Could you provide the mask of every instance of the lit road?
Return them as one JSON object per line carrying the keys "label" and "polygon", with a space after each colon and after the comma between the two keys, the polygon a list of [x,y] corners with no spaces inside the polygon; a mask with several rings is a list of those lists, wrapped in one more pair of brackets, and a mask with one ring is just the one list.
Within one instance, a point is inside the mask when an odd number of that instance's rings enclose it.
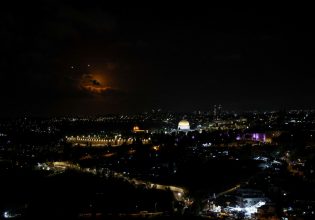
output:
{"label": "lit road", "polygon": [[217,194],[216,196],[217,198],[224,195],[232,192],[240,188],[240,184],[235,185],[237,186],[231,188],[227,190]]}
{"label": "lit road", "polygon": [[[130,178],[121,173],[116,172],[112,171],[107,168],[106,167],[107,174],[109,174],[115,177],[115,178],[119,178],[129,182],[130,184],[138,186],[144,186],[149,189],[168,190],[169,190],[173,193],[174,197],[177,201],[185,202],[187,205],[192,203],[192,201],[186,198],[187,190],[183,188],[175,186],[169,185],[165,185],[154,183],[148,181],[138,180],[134,178]],[[43,164],[38,164],[36,168],[36,169],[40,169],[53,171],[54,172],[50,175],[57,175],[63,172],[67,169],[69,168],[81,171],[82,172],[90,173],[94,175],[98,175],[102,177],[103,177],[104,174],[102,174],[101,170],[99,170],[88,168],[82,168],[77,164],[70,163],[65,161],[59,161],[57,162],[50,162]]]}
{"label": "lit road", "polygon": [[[217,198],[229,193],[230,193],[240,188],[240,184],[237,184],[237,185],[231,188],[219,193],[215,194],[215,198]],[[204,199],[203,202],[207,202],[208,201],[208,197],[207,199]]]}

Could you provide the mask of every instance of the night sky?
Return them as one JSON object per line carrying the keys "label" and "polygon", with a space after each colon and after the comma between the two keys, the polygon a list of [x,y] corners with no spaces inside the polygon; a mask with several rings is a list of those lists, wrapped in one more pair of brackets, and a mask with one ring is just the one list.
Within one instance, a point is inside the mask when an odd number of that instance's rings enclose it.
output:
{"label": "night sky", "polygon": [[226,110],[272,110],[315,107],[314,90],[314,53],[313,12],[309,9],[299,9],[221,8],[212,8],[205,5],[168,8],[164,5],[149,8],[131,7],[112,7],[92,1],[45,1],[32,5],[28,1],[23,4],[16,2],[11,5],[1,7],[1,19],[0,40],[1,44],[0,81],[1,116],[37,115],[42,116],[67,115],[94,115],[110,113],[130,113],[146,111],[159,108],[166,110],[181,112],[199,110],[210,110],[214,104],[222,104]]}

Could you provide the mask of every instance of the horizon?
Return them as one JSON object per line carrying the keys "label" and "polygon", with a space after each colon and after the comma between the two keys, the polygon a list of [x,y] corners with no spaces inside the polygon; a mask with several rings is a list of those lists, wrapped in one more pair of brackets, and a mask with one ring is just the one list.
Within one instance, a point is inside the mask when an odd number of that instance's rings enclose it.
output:
{"label": "horizon", "polygon": [[[42,118],[65,117],[100,117],[110,115],[134,115],[148,113],[152,113],[152,111],[156,111],[161,110],[161,112],[165,113],[192,114],[196,112],[207,113],[212,113],[214,108],[202,109],[198,109],[183,111],[185,110],[176,110],[156,108],[147,109],[142,111],[133,111],[129,112],[125,111],[117,112],[109,112],[103,111],[105,112],[89,113],[66,113],[68,112],[60,113],[49,113],[49,114],[41,112],[40,113],[32,112],[27,112],[15,114],[0,114],[0,118],[21,118],[25,117],[38,118]],[[230,114],[234,113],[238,114],[247,113],[251,113],[255,112],[262,113],[268,112],[266,113],[278,112],[285,111],[283,112],[298,111],[305,111],[303,112],[315,111],[315,106],[313,109],[312,107],[308,108],[307,107],[301,108],[292,108],[280,107],[278,108],[261,108],[235,109],[231,109],[222,108],[222,112]]]}

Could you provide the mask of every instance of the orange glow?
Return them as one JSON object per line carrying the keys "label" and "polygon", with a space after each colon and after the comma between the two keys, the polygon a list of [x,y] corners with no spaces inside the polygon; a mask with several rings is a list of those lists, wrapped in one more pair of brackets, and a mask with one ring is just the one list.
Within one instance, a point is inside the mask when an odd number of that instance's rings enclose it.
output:
{"label": "orange glow", "polygon": [[142,130],[138,127],[140,126],[134,126],[133,128],[133,132],[144,132],[144,130]]}
{"label": "orange glow", "polygon": [[93,93],[97,93],[100,94],[106,91],[111,89],[111,87],[98,87],[90,85],[83,85],[83,87],[84,89],[89,91]]}
{"label": "orange glow", "polygon": [[128,152],[128,154],[133,154],[137,151],[136,150],[130,149]]}
{"label": "orange glow", "polygon": [[153,150],[158,151],[159,151],[160,147],[161,146],[156,145],[158,146],[153,146]]}
{"label": "orange glow", "polygon": [[81,160],[85,160],[92,159],[92,156],[90,155],[85,155],[87,156],[83,156],[79,159]]}
{"label": "orange glow", "polygon": [[80,81],[79,86],[84,90],[94,94],[101,94],[112,89],[112,87],[105,84],[109,83],[105,80],[104,74],[96,73],[94,74],[86,74],[82,75]]}
{"label": "orange glow", "polygon": [[117,154],[115,153],[109,153],[102,155],[107,158],[111,157]]}

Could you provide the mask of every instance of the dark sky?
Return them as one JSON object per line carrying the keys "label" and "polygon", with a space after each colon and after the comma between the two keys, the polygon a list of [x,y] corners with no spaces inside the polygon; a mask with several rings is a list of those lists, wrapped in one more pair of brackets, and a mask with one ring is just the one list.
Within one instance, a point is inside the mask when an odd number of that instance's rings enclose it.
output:
{"label": "dark sky", "polygon": [[315,108],[314,95],[314,28],[312,11],[307,9],[218,8],[212,8],[205,5],[168,8],[164,5],[149,8],[131,7],[112,7],[93,1],[55,1],[51,0],[30,5],[29,1],[23,4],[16,2],[11,5],[1,7],[1,21],[0,38],[1,46],[0,93],[1,103],[0,112],[2,116],[31,115],[90,115],[110,113],[145,111],[154,108],[176,111],[209,110],[214,104],[221,103],[225,109],[236,110],[248,110],[253,109],[264,110],[286,108]]}

